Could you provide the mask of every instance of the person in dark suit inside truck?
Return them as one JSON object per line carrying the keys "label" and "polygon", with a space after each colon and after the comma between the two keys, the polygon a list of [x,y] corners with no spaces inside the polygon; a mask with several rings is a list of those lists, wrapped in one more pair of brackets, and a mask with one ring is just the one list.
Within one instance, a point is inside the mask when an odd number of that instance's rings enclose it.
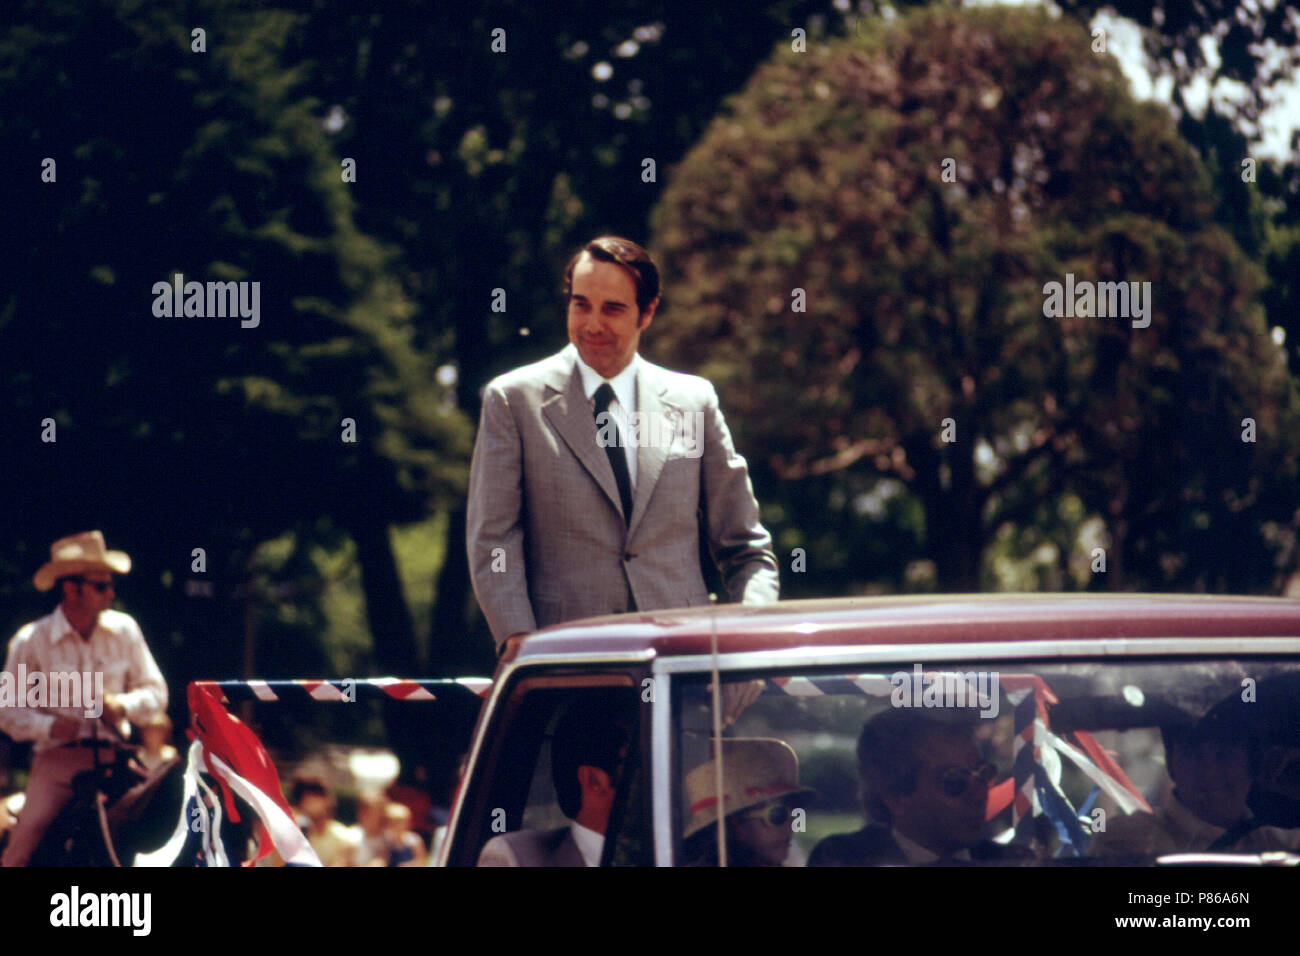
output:
{"label": "person in dark suit inside truck", "polygon": [[854,833],[832,835],[819,842],[810,855],[807,866],[918,865],[1032,858],[1032,852],[1020,846],[1007,846],[982,838],[989,789],[997,768],[982,759],[973,739],[974,719],[948,712],[890,709],[865,722],[857,747],[860,784],[870,823]]}

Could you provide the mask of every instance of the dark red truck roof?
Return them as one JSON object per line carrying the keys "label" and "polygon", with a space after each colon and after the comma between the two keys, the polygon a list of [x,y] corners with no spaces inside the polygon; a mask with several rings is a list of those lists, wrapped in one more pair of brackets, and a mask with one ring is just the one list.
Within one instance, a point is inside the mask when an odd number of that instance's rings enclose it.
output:
{"label": "dark red truck roof", "polygon": [[712,622],[716,621],[720,651],[732,653],[753,650],[840,645],[1168,637],[1300,637],[1300,599],[1171,594],[1098,593],[1021,593],[821,599],[777,602],[769,605],[720,605],[600,617],[549,627],[525,638],[515,659],[520,661],[557,654],[619,654],[650,650],[659,656],[709,653]]}

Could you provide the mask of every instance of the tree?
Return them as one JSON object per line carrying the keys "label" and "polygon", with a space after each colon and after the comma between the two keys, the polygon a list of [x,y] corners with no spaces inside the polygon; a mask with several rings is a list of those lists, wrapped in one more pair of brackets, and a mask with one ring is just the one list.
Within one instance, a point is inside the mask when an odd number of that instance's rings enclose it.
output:
{"label": "tree", "polygon": [[[1287,237],[1297,222],[1295,207],[1300,198],[1294,157],[1300,141],[1293,132],[1292,159],[1281,162],[1258,155],[1263,111],[1278,105],[1284,86],[1300,68],[1300,24],[1292,5],[1274,0],[1244,5],[1236,0],[1203,0],[1194,4],[1169,0],[1061,0],[1057,5],[1067,14],[1091,25],[1101,13],[1112,13],[1138,25],[1154,80],[1171,79],[1170,95],[1180,130],[1200,154],[1212,174],[1217,203],[1215,220],[1228,228],[1243,250],[1266,269],[1269,287],[1262,296],[1270,325],[1288,331],[1288,354],[1293,374],[1300,365],[1300,330],[1295,309],[1286,307],[1300,281]],[[1192,111],[1184,92],[1203,81],[1212,94],[1202,114]],[[1231,85],[1227,95],[1219,97],[1222,80]]]}
{"label": "tree", "polygon": [[[1246,4],[1233,0],[1198,0],[1195,4],[1178,0],[1056,0],[1057,7],[1086,23],[1105,10],[1135,22],[1142,29],[1144,50],[1159,74],[1173,77],[1172,100],[1180,110],[1187,109],[1183,92],[1198,75],[1206,78],[1212,89],[1222,78],[1240,84],[1245,94],[1232,109],[1235,121],[1242,121],[1254,131],[1262,111],[1274,102],[1279,82],[1294,76],[1300,65],[1300,24],[1289,4],[1275,0]],[[1206,38],[1214,39],[1219,63],[1211,68],[1205,45]]]}
{"label": "tree", "polygon": [[[1072,495],[1105,521],[1111,547],[1106,574],[1093,586],[1256,590],[1275,576],[1259,531],[1264,518],[1284,518],[1278,486],[1292,480],[1296,459],[1295,390],[1257,304],[1261,275],[1214,221],[1206,171],[1160,107],[1134,103],[1113,59],[1092,53],[1087,32],[1035,10],[927,10],[800,54],[779,49],[674,172],[655,220],[655,245],[669,277],[671,315],[650,348],[715,380],[770,506],[779,541],[810,545],[808,578],[786,576],[793,589],[831,591],[865,584],[854,571],[881,521],[904,542],[917,528],[942,588],[971,590],[990,580],[981,562],[990,539],[1005,523],[1026,523],[1041,505]],[[1124,315],[1049,310],[1048,287],[1086,282],[1137,282],[1149,327],[1133,301]],[[1244,418],[1256,420],[1255,442],[1242,442]]]}
{"label": "tree", "polygon": [[[412,304],[394,273],[392,251],[356,227],[354,204],[300,69],[286,64],[285,51],[303,20],[278,10],[244,12],[239,4],[212,1],[181,12],[132,4],[28,3],[0,37],[0,76],[11,98],[0,135],[5,155],[14,158],[12,216],[25,228],[7,230],[0,283],[0,340],[16,373],[5,381],[5,438],[19,465],[5,471],[6,545],[12,568],[27,570],[57,533],[101,527],[137,560],[124,596],[149,627],[174,687],[190,677],[239,676],[245,613],[254,556],[260,543],[289,531],[319,542],[344,527],[357,544],[377,669],[410,673],[419,657],[386,535],[389,523],[421,517],[456,494],[469,446],[469,424],[451,407],[425,352],[412,348]],[[260,321],[245,328],[239,318],[161,317],[154,312],[154,285],[178,273],[189,279],[259,282]],[[205,604],[181,594],[194,548],[203,547],[215,599]],[[47,417],[57,423],[58,441],[42,443],[38,424]],[[57,160],[57,180],[41,182],[42,159]],[[344,418],[354,422],[356,441],[345,440]]]}

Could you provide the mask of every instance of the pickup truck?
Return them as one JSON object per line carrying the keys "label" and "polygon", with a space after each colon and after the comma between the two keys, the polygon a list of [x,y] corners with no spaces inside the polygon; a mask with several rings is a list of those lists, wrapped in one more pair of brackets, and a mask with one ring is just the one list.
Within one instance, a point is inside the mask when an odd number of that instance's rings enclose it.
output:
{"label": "pickup truck", "polygon": [[[1300,828],[1300,601],[1271,598],[1120,594],[1017,594],[792,601],[763,606],[727,605],[596,618],[533,632],[502,659],[484,702],[437,865],[475,866],[489,840],[518,830],[557,833],[570,824],[558,801],[550,744],[566,713],[590,711],[590,721],[609,721],[612,705],[626,737],[598,861],[601,865],[670,866],[693,862],[701,840],[723,844],[731,831],[731,858],[741,859],[740,830],[719,826],[715,806],[752,816],[756,798],[775,794],[769,825],[788,829],[784,865],[958,862],[1018,865],[1178,862],[1180,853],[1250,856],[1257,862],[1297,863]],[[990,854],[924,852],[924,838],[868,846],[894,808],[893,835],[911,813],[915,835],[925,828],[919,802],[933,788],[931,814],[978,802],[979,845],[1002,846]],[[939,751],[924,735],[873,743],[896,751],[885,765],[863,753],[866,726],[906,727],[913,718],[960,722],[958,759],[977,753],[973,768],[932,766]],[[769,792],[738,796],[725,774],[754,775],[744,747],[794,758],[764,779]],[[892,769],[909,763],[923,775],[908,795]],[[716,767],[717,739],[761,743],[721,747],[722,767]],[[1206,819],[1198,822],[1173,795],[1174,788]],[[725,845],[704,854],[714,864],[728,858]]]}
{"label": "pickup truck", "polygon": [[[1275,598],[1123,594],[1004,594],[835,599],[645,612],[583,620],[546,628],[507,648],[491,681],[371,681],[389,696],[456,695],[481,698],[461,780],[434,865],[894,865],[1047,866],[1300,863],[1300,601]],[[347,682],[310,682],[316,699],[347,699]],[[273,690],[253,688],[252,698],[269,700]]]}

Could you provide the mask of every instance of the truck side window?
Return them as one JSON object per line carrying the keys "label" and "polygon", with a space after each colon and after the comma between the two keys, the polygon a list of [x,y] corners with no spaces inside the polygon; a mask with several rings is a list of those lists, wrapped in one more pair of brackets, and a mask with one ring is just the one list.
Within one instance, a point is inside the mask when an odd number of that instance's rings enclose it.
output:
{"label": "truck side window", "polygon": [[603,857],[624,864],[640,855],[618,838],[629,802],[628,793],[639,785],[641,764],[639,696],[631,684],[576,687],[569,685],[523,687],[489,771],[489,801],[492,818],[483,832],[479,865],[571,866],[598,865]]}

